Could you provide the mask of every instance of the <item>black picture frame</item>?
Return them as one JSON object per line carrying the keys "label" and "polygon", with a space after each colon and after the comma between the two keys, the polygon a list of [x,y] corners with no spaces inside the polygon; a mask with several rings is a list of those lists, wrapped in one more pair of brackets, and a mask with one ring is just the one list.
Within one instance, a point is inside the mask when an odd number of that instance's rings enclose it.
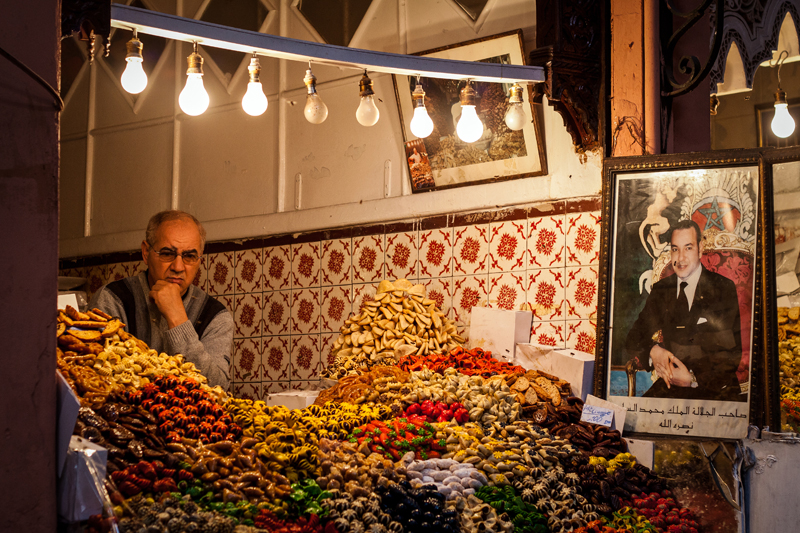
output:
{"label": "black picture frame", "polygon": [[[772,239],[764,239],[765,187],[764,150],[756,149],[639,157],[609,158],[604,163],[603,206],[597,340],[598,349],[594,380],[595,395],[626,406],[625,432],[640,435],[655,435],[688,438],[740,439],[746,436],[748,424],[763,424],[765,398],[763,326],[764,245]],[[640,377],[650,361],[633,360],[625,348],[628,333],[641,312],[649,296],[645,291],[648,269],[650,286],[667,276],[671,268],[668,231],[676,222],[689,218],[701,218],[695,210],[705,205],[702,200],[716,198],[725,210],[732,205],[723,201],[726,193],[749,196],[749,205],[743,196],[737,197],[739,218],[734,220],[719,219],[724,231],[705,221],[703,265],[721,255],[726,267],[734,260],[751,265],[750,278],[736,280],[740,311],[746,307],[738,294],[744,285],[749,287],[749,340],[742,339],[742,353],[748,349],[746,401],[723,401],[711,398],[674,399],[671,391],[653,399],[640,396],[656,376]],[[742,388],[741,372],[744,359],[742,354],[736,376]],[[625,380],[621,385],[619,372],[623,372]],[[651,216],[662,220],[646,222]],[[663,207],[655,206],[660,196]],[[648,251],[648,243],[658,245]],[[714,219],[720,211],[708,215]]]}

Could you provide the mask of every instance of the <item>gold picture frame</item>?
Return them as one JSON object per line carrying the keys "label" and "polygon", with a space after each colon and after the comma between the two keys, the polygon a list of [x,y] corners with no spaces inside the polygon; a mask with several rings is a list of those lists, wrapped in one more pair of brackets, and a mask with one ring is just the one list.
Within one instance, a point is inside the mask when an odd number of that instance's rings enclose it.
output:
{"label": "gold picture frame", "polygon": [[[455,128],[460,112],[459,93],[465,82],[456,80],[446,80],[423,77],[419,79],[426,93],[425,102],[428,113],[434,123],[434,132],[425,139],[416,138],[410,130],[410,122],[413,115],[413,103],[411,95],[418,78],[392,75],[402,126],[407,166],[413,192],[423,192],[548,174],[539,106],[533,104],[531,88],[523,92],[523,109],[528,120],[522,130],[512,131],[505,125],[504,117],[508,104],[508,90],[512,84],[473,83],[477,96],[476,109],[484,125],[484,135],[474,143],[463,143],[456,134]],[[478,61],[524,65],[523,36],[521,29],[418,53],[412,55],[469,61]]]}

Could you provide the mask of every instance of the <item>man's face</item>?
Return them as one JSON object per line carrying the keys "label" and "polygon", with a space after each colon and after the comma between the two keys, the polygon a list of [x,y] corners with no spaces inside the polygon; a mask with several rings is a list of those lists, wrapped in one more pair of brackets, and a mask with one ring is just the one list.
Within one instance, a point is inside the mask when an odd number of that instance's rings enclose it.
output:
{"label": "man's face", "polygon": [[[193,281],[200,266],[200,260],[193,264],[186,264],[181,254],[195,254],[199,257],[202,253],[200,233],[195,223],[190,220],[174,220],[162,223],[156,234],[156,239],[151,248],[146,242],[142,242],[142,250],[143,258],[148,267],[148,278],[151,286],[160,280],[178,284],[183,296]],[[163,252],[177,252],[175,259],[170,262],[164,261]],[[155,252],[162,252],[161,257]]]}
{"label": "man's face", "polygon": [[701,264],[700,259],[702,252],[702,245],[698,243],[695,230],[691,228],[674,230],[671,239],[671,260],[675,273],[681,278],[685,278],[692,274]]}

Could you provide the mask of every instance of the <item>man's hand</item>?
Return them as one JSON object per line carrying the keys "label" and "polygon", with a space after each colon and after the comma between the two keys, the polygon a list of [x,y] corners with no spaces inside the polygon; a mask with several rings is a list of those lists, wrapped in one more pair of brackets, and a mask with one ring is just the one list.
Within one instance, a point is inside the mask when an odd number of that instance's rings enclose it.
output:
{"label": "man's hand", "polygon": [[652,359],[653,365],[659,377],[663,379],[669,389],[673,380],[673,362],[675,361],[680,362],[671,352],[658,345],[654,345],[650,352],[650,358]]}
{"label": "man's hand", "polygon": [[169,327],[171,329],[187,321],[188,317],[183,304],[179,285],[162,280],[158,280],[151,288],[149,296],[155,303],[159,310],[166,319]]}
{"label": "man's hand", "polygon": [[671,383],[676,386],[681,387],[689,387],[692,383],[692,377],[687,367],[678,359],[673,357],[671,364],[673,368]]}

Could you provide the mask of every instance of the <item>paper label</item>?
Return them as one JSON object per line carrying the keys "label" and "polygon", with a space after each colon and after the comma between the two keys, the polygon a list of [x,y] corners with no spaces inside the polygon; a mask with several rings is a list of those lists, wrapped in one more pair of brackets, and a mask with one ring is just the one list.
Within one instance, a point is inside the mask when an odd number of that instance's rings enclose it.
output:
{"label": "paper label", "polygon": [[594,405],[584,405],[581,418],[581,421],[603,426],[610,427],[613,425],[614,411],[611,409]]}
{"label": "paper label", "polygon": [[612,410],[615,414],[612,425],[610,427],[617,430],[619,430],[622,435],[627,413],[627,410],[622,406],[589,394],[586,399],[584,410],[585,410],[587,406],[592,406],[603,407]]}

